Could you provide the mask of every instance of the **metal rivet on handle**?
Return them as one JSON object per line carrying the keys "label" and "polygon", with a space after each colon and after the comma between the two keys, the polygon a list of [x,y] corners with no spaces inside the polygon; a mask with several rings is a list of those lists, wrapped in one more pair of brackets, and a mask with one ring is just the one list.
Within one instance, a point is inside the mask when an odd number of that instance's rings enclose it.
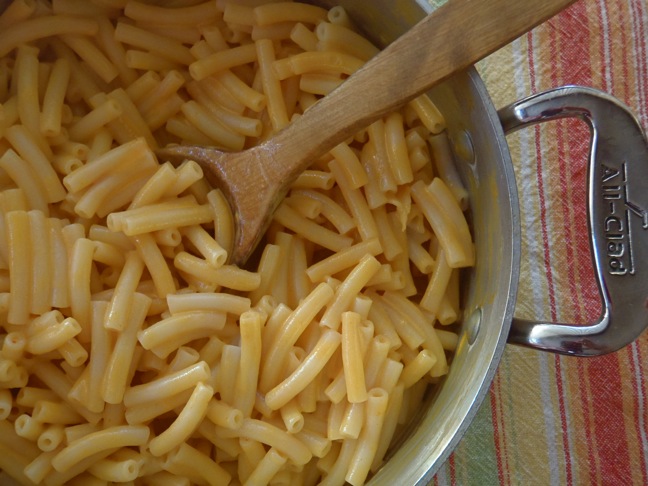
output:
{"label": "metal rivet on handle", "polygon": [[464,323],[464,326],[468,342],[471,346],[475,342],[479,331],[482,318],[482,312],[481,308],[477,308],[467,317]]}
{"label": "metal rivet on handle", "polygon": [[459,161],[470,164],[475,164],[475,154],[473,142],[470,133],[466,130],[461,130],[452,135],[452,141],[454,152]]}

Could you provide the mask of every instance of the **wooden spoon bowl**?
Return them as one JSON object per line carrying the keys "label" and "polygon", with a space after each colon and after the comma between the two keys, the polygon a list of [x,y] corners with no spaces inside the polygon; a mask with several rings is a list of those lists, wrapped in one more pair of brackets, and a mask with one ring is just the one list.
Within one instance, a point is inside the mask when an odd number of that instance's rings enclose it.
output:
{"label": "wooden spoon bowl", "polygon": [[429,15],[372,59],[331,93],[320,100],[301,116],[266,142],[245,151],[228,153],[209,147],[174,145],[156,151],[159,159],[179,163],[186,159],[192,159],[201,165],[210,184],[221,189],[230,204],[235,223],[235,240],[230,263],[243,264],[253,251],[271,220],[273,213],[298,175],[320,156],[385,114],[403,105],[453,74],[472,65],[572,4],[575,0],[451,0]]}

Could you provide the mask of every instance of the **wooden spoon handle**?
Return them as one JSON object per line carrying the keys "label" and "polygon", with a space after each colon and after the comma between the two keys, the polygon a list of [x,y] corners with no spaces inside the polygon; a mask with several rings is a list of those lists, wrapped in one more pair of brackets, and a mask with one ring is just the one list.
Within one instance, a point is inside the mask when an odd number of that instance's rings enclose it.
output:
{"label": "wooden spoon handle", "polygon": [[276,180],[289,180],[301,172],[313,158],[322,154],[380,117],[426,91],[439,82],[482,59],[572,4],[576,0],[449,0],[446,4],[429,15],[376,56],[335,90],[312,107],[305,114],[274,137],[270,143],[281,145],[283,154],[293,154],[278,164],[272,164],[271,170],[278,170]]}

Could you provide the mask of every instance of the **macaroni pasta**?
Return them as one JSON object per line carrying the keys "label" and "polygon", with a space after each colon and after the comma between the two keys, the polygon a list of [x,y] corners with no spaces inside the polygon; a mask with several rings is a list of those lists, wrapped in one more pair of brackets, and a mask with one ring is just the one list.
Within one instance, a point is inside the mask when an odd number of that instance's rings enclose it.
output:
{"label": "macaroni pasta", "polygon": [[201,167],[190,159],[177,166],[155,157],[155,149],[164,145],[200,143],[228,150],[241,150],[268,139],[336,87],[379,50],[357,32],[345,11],[286,1],[186,0],[155,5],[140,0],[37,1],[14,0],[0,16],[0,459],[0,471],[25,485],[98,484],[364,484],[383,463],[390,446],[420,405],[422,393],[447,373],[458,339],[454,325],[460,317],[460,268],[474,265],[473,243],[465,215],[469,197],[453,164],[443,116],[425,95],[379,120],[317,160],[299,177],[278,209],[256,255],[242,268],[229,263],[235,224],[223,193],[205,182]]}

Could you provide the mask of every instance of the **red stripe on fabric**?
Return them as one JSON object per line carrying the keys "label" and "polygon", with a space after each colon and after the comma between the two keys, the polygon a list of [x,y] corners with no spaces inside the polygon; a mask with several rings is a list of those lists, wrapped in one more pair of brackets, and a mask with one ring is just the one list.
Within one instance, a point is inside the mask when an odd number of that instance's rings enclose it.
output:
{"label": "red stripe on fabric", "polygon": [[[600,310],[593,269],[587,256],[591,254],[588,238],[577,236],[588,235],[586,194],[588,157],[589,149],[589,134],[584,122],[572,120],[558,122],[556,128],[557,146],[561,191],[570,197],[568,203],[563,205],[562,230],[570,244],[566,247],[567,259],[567,281],[571,295],[584,294],[586,308],[593,295],[595,304],[593,312]],[[557,61],[551,63],[551,79],[553,87],[565,84],[591,84],[591,72],[586,61],[590,42],[589,29],[582,27],[587,21],[586,10],[582,2],[555,18],[550,30],[550,47],[553,53],[557,51],[563,53]],[[594,319],[598,315],[586,311],[584,316],[581,306],[576,305],[574,309],[574,320],[579,323],[585,323],[589,318]],[[576,40],[570,33],[584,31]]]}
{"label": "red stripe on fabric", "polygon": [[[617,10],[624,13],[632,18],[632,27],[637,38],[645,41],[631,47],[628,37],[628,29],[620,29],[615,33],[621,40],[622,52],[620,57],[622,61],[622,77],[624,94],[623,101],[631,107],[633,98],[628,65],[629,59],[637,60],[636,72],[638,89],[636,99],[643,102],[644,108],[648,103],[644,95],[646,91],[646,51],[645,35],[636,35],[643,28],[643,23],[637,20],[644,17],[636,17],[632,14],[644,14],[639,11],[635,11],[632,2],[627,3],[622,0],[617,0]],[[639,415],[645,406],[646,398],[646,392],[643,380],[636,378],[645,376],[641,356],[641,347],[634,343],[627,347],[627,356],[632,378],[633,403],[636,419],[634,423],[634,431],[638,443],[639,467],[643,484],[648,484],[648,473],[646,444],[642,440],[642,434],[644,438],[647,431],[642,431],[642,421]],[[646,417],[642,417],[644,427],[646,423]],[[630,480],[632,472],[630,470],[628,479]],[[627,5],[628,11],[624,10],[624,5]],[[636,465],[627,465],[636,469]],[[635,352],[638,359],[635,360]]]}
{"label": "red stripe on fabric", "polygon": [[[555,374],[557,393],[559,400],[559,407],[561,427],[563,431],[568,431],[567,416],[565,406],[565,401],[564,397],[565,389],[562,376],[562,362],[560,356],[556,355],[554,358],[555,366]],[[563,452],[565,459],[565,479],[566,485],[573,485],[574,483],[571,452],[569,442],[568,433],[563,433],[562,436],[563,448]]]}
{"label": "red stripe on fabric", "polygon": [[[571,306],[574,322],[583,323],[598,316],[592,314],[600,309],[593,270],[589,258],[583,263],[583,257],[591,254],[588,238],[578,237],[578,234],[586,235],[588,230],[587,224],[586,197],[589,136],[583,125],[571,120],[560,125],[558,133],[558,145],[562,190],[571,196],[567,204],[563,204],[563,229],[569,242],[567,272],[567,283],[571,295],[579,295],[580,299]],[[560,50],[564,55],[560,66],[552,65],[553,82],[557,85],[568,83],[587,85],[592,85],[591,65],[585,60],[590,59],[589,48],[592,41],[589,35],[591,29],[587,28],[588,18],[587,10],[582,1],[557,18]],[[597,453],[597,438],[590,423],[591,405],[590,401],[583,401],[584,436],[588,462],[590,469],[591,478],[600,478],[600,462]],[[559,389],[559,406],[563,430],[567,430],[566,396],[563,381],[561,362],[557,362],[557,385]],[[582,362],[578,362],[577,369],[578,387],[586,392],[591,389],[591,378]],[[565,434],[563,441],[565,448],[571,456],[569,435]],[[579,32],[583,33],[575,38],[567,33]],[[578,303],[584,299],[585,310]],[[605,55],[605,47],[601,47],[601,53]],[[571,150],[567,154],[566,143]],[[569,187],[578,189],[568,191]],[[572,476],[568,482],[575,481]]]}
{"label": "red stripe on fabric", "polygon": [[[586,228],[585,221],[575,221],[576,227],[572,224],[573,219],[572,212],[577,216],[584,211],[585,203],[578,198],[577,191],[571,190],[573,164],[577,157],[570,157],[568,147],[572,145],[566,125],[572,125],[574,121],[566,121],[562,120],[555,123],[556,149],[557,153],[553,156],[557,157],[558,177],[560,192],[563,196],[570,196],[569,204],[562,204],[561,233],[569,244],[565,246],[567,282],[570,295],[575,295],[578,290],[578,284],[575,275],[578,265],[579,238],[575,237],[574,232]],[[570,12],[553,19],[548,27],[549,35],[549,44],[552,57],[550,76],[552,86],[558,86],[564,83],[562,74],[563,70],[563,63],[552,54],[563,49],[560,33],[563,29],[570,29],[571,20],[573,16]],[[565,51],[569,51],[575,43],[569,43],[564,47]],[[565,52],[567,58],[572,59],[571,52]],[[580,320],[581,316],[576,315],[576,319]],[[578,314],[578,306],[575,307]]]}
{"label": "red stripe on fabric", "polygon": [[[541,140],[540,127],[536,126],[535,132],[536,170],[540,205],[541,231],[544,251],[543,252],[545,269],[548,288],[551,317],[555,322],[556,316],[556,300],[551,262],[550,247],[548,234],[546,198],[542,173],[543,164],[542,159]],[[535,69],[533,59],[532,39],[533,33],[529,33],[529,66],[532,90],[536,91]]]}
{"label": "red stripe on fabric", "polygon": [[[610,356],[587,363],[578,362],[580,388],[585,390],[592,386],[597,389],[605,389],[605,399],[595,399],[590,404],[589,413],[585,413],[585,426],[589,464],[593,471],[593,477],[606,483],[613,481],[617,484],[627,484],[632,479],[627,445],[624,441],[625,434],[621,433],[625,427],[622,412],[614,412],[614,417],[609,417],[610,411],[623,411],[620,366],[618,356]],[[589,56],[590,39],[586,36],[565,38],[557,50],[556,41],[552,31],[550,53],[564,52],[564,59],[570,64],[565,66],[565,72],[573,76],[567,82],[586,85],[591,84],[591,68],[585,61]],[[585,266],[572,264],[573,250],[568,249],[568,284],[572,292],[582,292],[585,304],[585,313],[589,319],[599,310],[598,292],[594,283],[593,272],[581,273]],[[568,181],[583,181],[586,167],[564,166],[565,146],[563,136],[566,127],[562,126],[558,128],[557,146],[560,163],[560,186],[564,194]],[[615,85],[613,61],[616,57],[602,37],[599,44],[599,53],[602,59],[601,68],[605,71],[602,80],[602,87],[610,91]],[[579,28],[573,23],[587,19],[585,8],[580,1],[571,11],[555,20],[561,25],[557,32],[590,32],[587,28]],[[556,384],[558,392],[562,430],[567,430],[565,403],[566,397],[560,359],[556,357]],[[540,171],[542,163],[538,160],[538,171],[541,206],[542,231],[546,258],[547,252],[545,198]],[[578,252],[589,252],[588,240],[573,237],[573,226],[564,226],[566,240],[577,243]],[[567,484],[573,484],[568,438],[565,433],[563,438],[567,469]],[[552,305],[552,316],[555,321],[554,280],[546,259],[550,301]],[[564,80],[559,77],[557,62],[551,62],[552,85],[564,84]],[[571,194],[570,206],[584,207],[584,194]],[[645,74],[646,35],[642,35],[638,43],[642,51],[641,66]],[[586,227],[586,212],[575,211],[574,216],[577,227]],[[628,80],[628,66],[625,60],[621,66],[625,93],[629,93]],[[598,3],[598,23],[602,26],[603,20],[602,3]],[[576,318],[583,318],[581,308],[575,307]],[[584,147],[572,152],[572,159],[579,156]],[[646,92],[646,75],[642,79],[642,91]],[[564,215],[571,215],[569,207],[564,206]],[[565,224],[570,224],[570,217],[564,217]],[[602,405],[607,402],[613,404],[609,408]],[[613,17],[614,12],[608,11],[608,16]],[[607,25],[616,25],[611,19]],[[531,83],[535,87],[535,75]],[[573,277],[578,271],[579,279]],[[584,287],[576,287],[579,282]],[[604,468],[599,468],[602,460]],[[588,431],[594,431],[593,437]],[[642,465],[645,470],[645,460]]]}
{"label": "red stripe on fabric", "polygon": [[[641,346],[636,342],[626,348],[633,378],[632,383],[634,398],[635,422],[635,431],[639,445],[638,451],[639,457],[639,465],[642,477],[642,484],[648,484],[648,452],[642,440],[642,436],[644,437],[648,434],[648,430],[642,430],[642,425],[646,428],[647,420],[645,406],[648,399],[648,395],[646,391],[645,381],[638,377],[643,377],[645,372],[643,364],[644,362],[641,355]],[[640,417],[642,410],[644,411],[644,417]]]}
{"label": "red stripe on fabric", "polygon": [[[586,190],[588,146],[582,142],[589,140],[581,126],[576,127],[576,121],[558,122],[556,131],[561,193],[569,196],[569,200],[562,204],[562,228],[566,241],[570,242],[566,249],[567,255],[567,285],[569,289],[569,295],[578,295],[584,279],[591,278],[593,274],[590,268],[589,274],[581,275],[583,267],[581,255],[590,255],[590,250],[587,238],[579,238],[577,234],[587,234]],[[589,29],[582,27],[587,21],[586,10],[581,2],[554,19],[555,29],[551,29],[550,42],[552,50],[559,51],[562,55],[551,63],[551,79],[554,86],[565,84],[590,84],[590,69],[581,60],[588,59],[587,52],[590,40],[588,35]],[[561,359],[556,358],[556,378],[561,426],[563,431],[568,431],[567,400]],[[563,446],[566,464],[566,484],[573,484],[572,457],[569,433],[563,433]],[[586,426],[587,453],[590,465],[596,463],[591,437],[589,433],[590,428]],[[585,320],[579,303],[572,301],[572,314],[575,322],[581,323]],[[587,390],[586,375],[578,372],[579,386],[582,390]],[[577,39],[566,33],[583,32]]]}
{"label": "red stripe on fabric", "polygon": [[[540,207],[541,227],[542,241],[544,250],[545,270],[548,287],[548,294],[550,307],[551,319],[556,322],[556,300],[549,248],[549,243],[547,227],[545,194],[542,176],[542,153],[540,147],[540,128],[535,126],[536,154],[536,169]],[[530,83],[532,92],[537,92],[537,84],[535,63],[533,45],[533,31],[528,34],[528,48],[529,70]],[[556,381],[560,405],[561,425],[564,431],[566,423],[563,394],[562,377],[560,371],[560,360],[558,356],[555,357],[556,369]],[[569,445],[567,441],[567,434],[562,434],[563,440],[563,449],[565,458],[566,482],[569,485],[573,484],[573,478]]]}
{"label": "red stripe on fabric", "polygon": [[636,62],[635,71],[636,69],[638,80],[638,97],[641,102],[639,109],[645,124],[648,120],[648,50],[647,43],[648,33],[645,29],[646,25],[640,20],[645,18],[648,7],[644,0],[635,0],[631,5],[634,33],[635,31],[635,54],[634,58]]}
{"label": "red stripe on fabric", "polygon": [[[635,68],[637,79],[637,97],[638,105],[632,108],[638,110],[636,114],[643,119],[644,124],[648,123],[648,37],[647,24],[640,20],[646,18],[648,7],[645,0],[635,0],[630,2],[631,16],[634,34],[634,54]],[[640,445],[639,452],[641,472],[644,484],[648,484],[648,445],[645,440],[648,433],[648,391],[646,387],[646,381],[642,379],[648,369],[645,365],[648,357],[642,356],[642,346],[637,343],[627,348],[631,354],[634,349],[636,353],[630,361],[633,366],[633,377],[640,377],[634,379],[633,386],[635,399],[634,404],[636,416],[635,424],[637,437]],[[642,418],[638,415],[643,413]]]}
{"label": "red stripe on fabric", "polygon": [[[626,438],[625,429],[621,372],[619,359],[619,355],[613,354],[588,362],[587,368],[587,380],[598,390],[604,390],[605,399],[592,399],[591,404],[593,414],[594,438],[596,442],[596,450],[599,460],[595,462],[601,467],[600,473],[604,482],[613,481],[619,481],[626,483],[631,480],[632,476],[630,460]],[[615,72],[615,58],[609,45],[610,39],[601,38],[601,63],[606,74],[603,79],[603,89],[612,92],[615,88],[615,78],[611,73]],[[602,0],[598,4],[599,20],[602,25],[614,26],[618,24],[613,20],[614,12],[609,10],[613,2],[606,3]],[[606,8],[608,19],[604,18],[603,8]]]}
{"label": "red stripe on fabric", "polygon": [[598,441],[598,451],[601,461],[604,465],[603,470],[607,475],[603,477],[604,482],[620,484],[630,484],[632,480],[632,473],[627,441],[625,431],[623,391],[622,382],[620,376],[620,362],[618,353],[614,353],[590,361],[589,371],[590,375],[601,377],[597,386],[598,391],[603,390],[604,397],[598,396],[593,402],[595,434],[602,439]]}
{"label": "red stripe on fabric", "polygon": [[456,463],[454,454],[450,457],[449,461],[449,465],[450,483],[452,486],[456,485]]}
{"label": "red stripe on fabric", "polygon": [[[583,431],[574,435],[583,434],[585,439],[587,454],[586,463],[589,467],[588,475],[591,483],[595,483],[595,477],[600,484],[600,463],[597,450],[596,434],[594,433],[591,389],[597,385],[587,382],[588,374],[586,364],[584,360],[579,360],[576,367],[578,375],[578,385],[580,390],[582,390],[582,413]],[[578,457],[578,450],[575,455]]]}
{"label": "red stripe on fabric", "polygon": [[[648,88],[648,54],[646,51],[646,39],[648,33],[643,30],[644,24],[641,20],[644,16],[645,0],[629,0],[631,13],[632,25],[634,33],[634,54],[635,68],[638,78],[640,100],[645,101]],[[644,111],[643,115],[648,116],[648,114]],[[645,106],[641,106],[642,112]]]}
{"label": "red stripe on fabric", "polygon": [[[589,240],[586,236],[588,232],[587,193],[589,152],[589,130],[583,122],[571,121],[559,125],[559,152],[561,172],[566,174],[562,180],[565,195],[569,193],[567,187],[578,188],[571,191],[570,203],[564,205],[564,228],[571,246],[571,255],[568,260],[570,292],[574,295],[580,295],[584,302],[584,308],[575,305],[574,318],[577,323],[587,323],[599,317],[601,309],[600,299],[592,264]],[[591,40],[587,8],[583,2],[579,2],[556,19],[559,24],[557,31],[560,37],[560,51],[565,53],[561,58],[561,73],[565,73],[570,77],[555,80],[556,85],[565,84],[592,85],[592,77],[589,52]],[[583,32],[577,36],[573,36],[573,32]]]}
{"label": "red stripe on fabric", "polygon": [[500,380],[497,375],[492,384],[490,397],[491,403],[491,409],[494,437],[494,441],[496,456],[496,460],[500,485],[510,484],[509,479],[510,475],[504,455],[506,450],[505,444],[504,425],[502,418],[503,414],[501,408],[501,391]]}

